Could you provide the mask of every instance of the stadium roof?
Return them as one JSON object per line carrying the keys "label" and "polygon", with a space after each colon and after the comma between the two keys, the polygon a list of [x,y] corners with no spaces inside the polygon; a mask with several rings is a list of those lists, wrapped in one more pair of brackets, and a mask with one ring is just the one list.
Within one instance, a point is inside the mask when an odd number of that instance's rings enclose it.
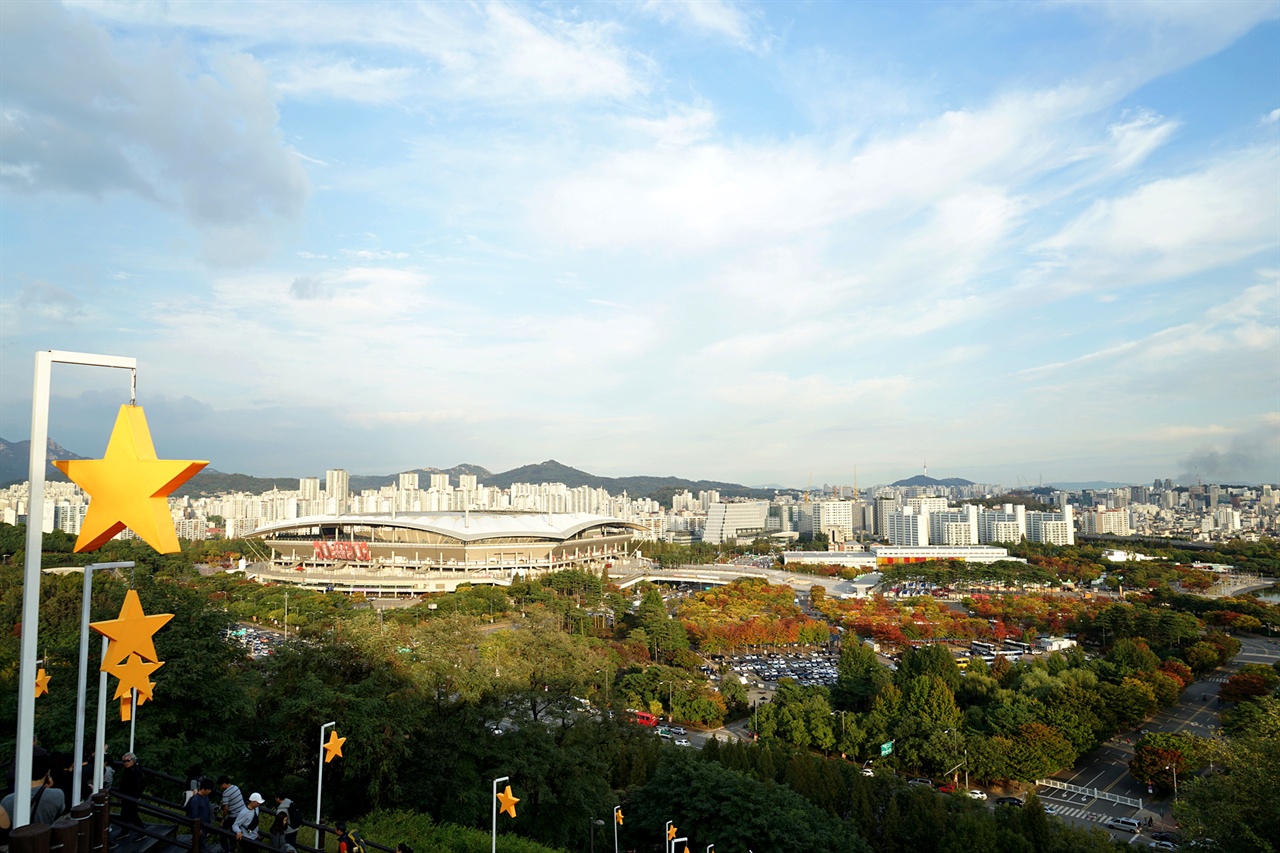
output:
{"label": "stadium roof", "polygon": [[644,529],[641,525],[611,517],[586,513],[476,512],[399,512],[394,515],[367,514],[317,515],[277,522],[259,528],[246,535],[262,537],[307,527],[338,526],[387,527],[426,531],[454,538],[462,542],[474,542],[503,537],[530,537],[556,541],[567,540],[592,527],[627,527],[639,530]]}

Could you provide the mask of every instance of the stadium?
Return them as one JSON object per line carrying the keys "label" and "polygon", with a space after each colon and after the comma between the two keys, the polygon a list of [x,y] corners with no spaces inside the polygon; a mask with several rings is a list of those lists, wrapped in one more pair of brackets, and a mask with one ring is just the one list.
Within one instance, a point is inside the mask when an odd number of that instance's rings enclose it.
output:
{"label": "stadium", "polygon": [[644,529],[635,523],[588,513],[470,512],[431,512],[384,515],[357,514],[316,516],[287,520],[259,528],[250,535],[271,549],[269,559],[247,570],[260,581],[289,583],[316,589],[396,595],[454,591],[460,583],[509,585],[512,580],[570,568],[598,574],[629,553],[634,532]]}

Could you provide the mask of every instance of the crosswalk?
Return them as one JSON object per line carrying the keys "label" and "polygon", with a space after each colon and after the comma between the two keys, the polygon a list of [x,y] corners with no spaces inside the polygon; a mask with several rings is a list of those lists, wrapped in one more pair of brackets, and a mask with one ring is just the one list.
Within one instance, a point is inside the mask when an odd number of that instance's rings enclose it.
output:
{"label": "crosswalk", "polygon": [[1109,819],[1108,815],[1088,811],[1087,808],[1066,806],[1053,802],[1054,814],[1063,817],[1067,817],[1098,822]]}

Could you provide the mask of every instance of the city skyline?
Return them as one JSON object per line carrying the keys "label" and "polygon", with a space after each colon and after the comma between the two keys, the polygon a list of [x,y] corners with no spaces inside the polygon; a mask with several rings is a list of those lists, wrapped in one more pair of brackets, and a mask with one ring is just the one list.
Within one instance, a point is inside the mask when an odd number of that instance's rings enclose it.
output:
{"label": "city skyline", "polygon": [[[51,348],[137,356],[140,394],[161,456],[206,458],[220,471],[279,477],[332,467],[373,475],[468,461],[499,471],[551,458],[600,476],[665,475],[756,485],[771,483],[888,483],[922,471],[981,482],[1280,482],[1280,3],[698,4],[147,4],[141,3],[0,4],[0,218],[0,437],[22,441],[29,432],[32,353]],[[87,369],[57,368],[49,432],[75,453],[99,456],[127,385]]]}

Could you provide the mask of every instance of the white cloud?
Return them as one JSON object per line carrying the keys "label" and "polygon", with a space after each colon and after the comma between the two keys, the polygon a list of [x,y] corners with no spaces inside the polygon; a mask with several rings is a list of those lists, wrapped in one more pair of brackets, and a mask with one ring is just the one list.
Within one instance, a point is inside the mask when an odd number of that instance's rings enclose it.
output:
{"label": "white cloud", "polygon": [[647,0],[640,6],[643,11],[656,17],[664,23],[673,24],[701,33],[709,33],[725,39],[737,46],[755,52],[763,53],[771,46],[772,38],[758,34],[763,27],[756,17],[743,9],[740,5],[724,0]]}
{"label": "white cloud", "polygon": [[276,89],[287,96],[303,97],[320,96],[377,104],[394,102],[406,96],[410,92],[414,70],[407,67],[360,67],[351,58],[302,60],[285,63],[275,76],[274,83]]}
{"label": "white cloud", "polygon": [[[650,68],[647,59],[616,44],[614,24],[577,20],[507,2],[334,4],[302,1],[291,3],[286,16],[274,2],[244,2],[217,4],[157,4],[142,2],[86,3],[95,15],[141,27],[193,29],[232,39],[244,46],[290,46],[296,53],[285,52],[274,63],[283,90],[308,97],[322,96],[380,103],[400,94],[450,99],[569,101],[579,99],[626,98],[646,90]],[[398,55],[409,64],[365,63],[340,54],[356,51]],[[309,69],[319,73],[307,80]]]}
{"label": "white cloud", "polygon": [[298,217],[309,194],[308,179],[299,161],[281,142],[276,108],[262,66],[246,55],[223,55],[206,70],[198,71],[176,50],[121,44],[85,16],[54,3],[0,3],[0,75],[6,82],[0,97],[0,154],[4,186],[20,191],[68,191],[95,196],[124,191],[178,210],[216,241],[219,230],[250,226],[260,240],[273,221]]}
{"label": "white cloud", "polygon": [[[1097,201],[1084,213],[1035,248],[1050,259],[1046,266],[1048,280],[1069,280],[1073,287],[1130,285],[1182,276],[1236,261],[1276,245],[1280,227],[1280,216],[1274,201],[1280,191],[1280,156],[1269,146],[1234,152],[1205,168],[1183,176],[1153,180],[1125,196]],[[1045,280],[1037,278],[1034,285],[1043,286]]]}

